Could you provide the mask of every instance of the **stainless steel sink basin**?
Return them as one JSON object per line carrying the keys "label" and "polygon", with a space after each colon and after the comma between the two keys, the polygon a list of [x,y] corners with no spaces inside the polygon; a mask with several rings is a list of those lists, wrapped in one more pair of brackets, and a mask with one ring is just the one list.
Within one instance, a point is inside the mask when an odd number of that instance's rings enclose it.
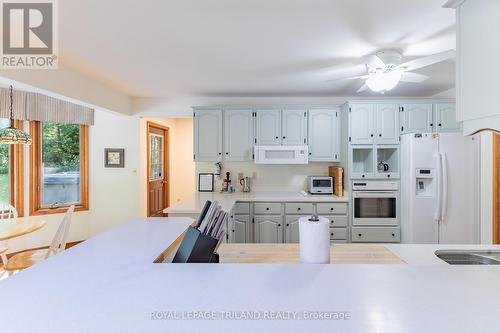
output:
{"label": "stainless steel sink basin", "polygon": [[439,250],[434,253],[437,257],[451,265],[500,265],[500,251],[491,251],[485,250],[485,251],[451,250]]}

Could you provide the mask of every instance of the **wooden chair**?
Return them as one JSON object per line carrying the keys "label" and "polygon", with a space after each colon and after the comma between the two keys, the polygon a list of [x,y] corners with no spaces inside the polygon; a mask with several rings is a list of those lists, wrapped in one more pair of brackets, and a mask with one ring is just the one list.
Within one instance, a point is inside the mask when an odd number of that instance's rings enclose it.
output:
{"label": "wooden chair", "polygon": [[[0,220],[3,220],[17,218],[18,214],[16,208],[9,204],[4,202],[0,202]],[[4,245],[4,247],[0,246],[0,257],[3,264],[5,266],[7,262],[7,258],[5,254],[5,253],[8,249],[7,243],[5,240]]]}
{"label": "wooden chair", "polygon": [[32,250],[20,252],[9,258],[4,266],[4,269],[9,272],[20,270],[30,267],[35,264],[48,258],[49,256],[54,255],[65,250],[69,231],[72,213],[74,212],[75,206],[71,206],[65,214],[63,220],[62,220],[50,246],[48,249]]}
{"label": "wooden chair", "polygon": [[0,220],[7,219],[17,218],[18,216],[18,214],[16,208],[9,204],[4,202],[0,202]]}

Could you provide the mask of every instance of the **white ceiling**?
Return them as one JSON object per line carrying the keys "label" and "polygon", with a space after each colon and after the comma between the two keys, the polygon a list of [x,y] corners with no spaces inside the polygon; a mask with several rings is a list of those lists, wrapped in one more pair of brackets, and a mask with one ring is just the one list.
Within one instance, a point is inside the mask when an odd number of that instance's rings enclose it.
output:
{"label": "white ceiling", "polygon": [[[361,81],[326,81],[332,76],[359,69],[360,57],[381,49],[394,48],[402,51],[406,59],[455,48],[454,14],[452,10],[441,8],[443,0],[237,0],[175,0],[170,1],[138,0],[65,0],[59,2],[60,59],[62,64],[106,83],[131,96],[159,96],[168,97],[184,95],[228,96],[355,96]],[[417,71],[432,77],[422,84],[402,83],[387,95],[394,96],[431,96],[454,87],[454,61],[448,61]],[[359,96],[370,96],[369,91]]]}

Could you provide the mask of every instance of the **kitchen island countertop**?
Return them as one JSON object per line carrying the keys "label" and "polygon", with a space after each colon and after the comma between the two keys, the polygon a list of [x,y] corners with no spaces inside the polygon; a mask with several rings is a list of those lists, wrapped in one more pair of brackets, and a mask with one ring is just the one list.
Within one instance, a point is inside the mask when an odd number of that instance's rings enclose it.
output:
{"label": "kitchen island countertop", "polygon": [[[2,316],[2,330],[6,332],[260,332],[322,332],[326,331],[353,332],[499,332],[500,326],[497,318],[500,311],[500,289],[498,285],[500,266],[450,266],[437,259],[433,253],[436,249],[449,247],[440,245],[386,245],[389,249],[408,264],[398,265],[365,264],[359,265],[247,264],[154,264],[153,262],[193,221],[188,218],[151,218],[127,222],[92,238],[60,254],[0,282],[0,311],[6,315]],[[348,313],[349,320],[314,319],[319,313]],[[295,313],[300,317],[284,317],[269,316],[269,313]],[[254,319],[242,320],[242,313],[254,313]]]}

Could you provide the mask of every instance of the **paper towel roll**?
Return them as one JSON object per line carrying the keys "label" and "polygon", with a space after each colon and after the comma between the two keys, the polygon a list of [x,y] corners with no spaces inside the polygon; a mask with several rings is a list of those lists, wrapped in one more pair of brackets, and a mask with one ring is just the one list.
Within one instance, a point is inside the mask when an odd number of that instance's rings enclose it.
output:
{"label": "paper towel roll", "polygon": [[327,218],[319,217],[319,221],[309,221],[310,217],[303,217],[299,219],[299,237],[300,259],[300,263],[317,263],[326,264],[330,263],[330,222]]}

